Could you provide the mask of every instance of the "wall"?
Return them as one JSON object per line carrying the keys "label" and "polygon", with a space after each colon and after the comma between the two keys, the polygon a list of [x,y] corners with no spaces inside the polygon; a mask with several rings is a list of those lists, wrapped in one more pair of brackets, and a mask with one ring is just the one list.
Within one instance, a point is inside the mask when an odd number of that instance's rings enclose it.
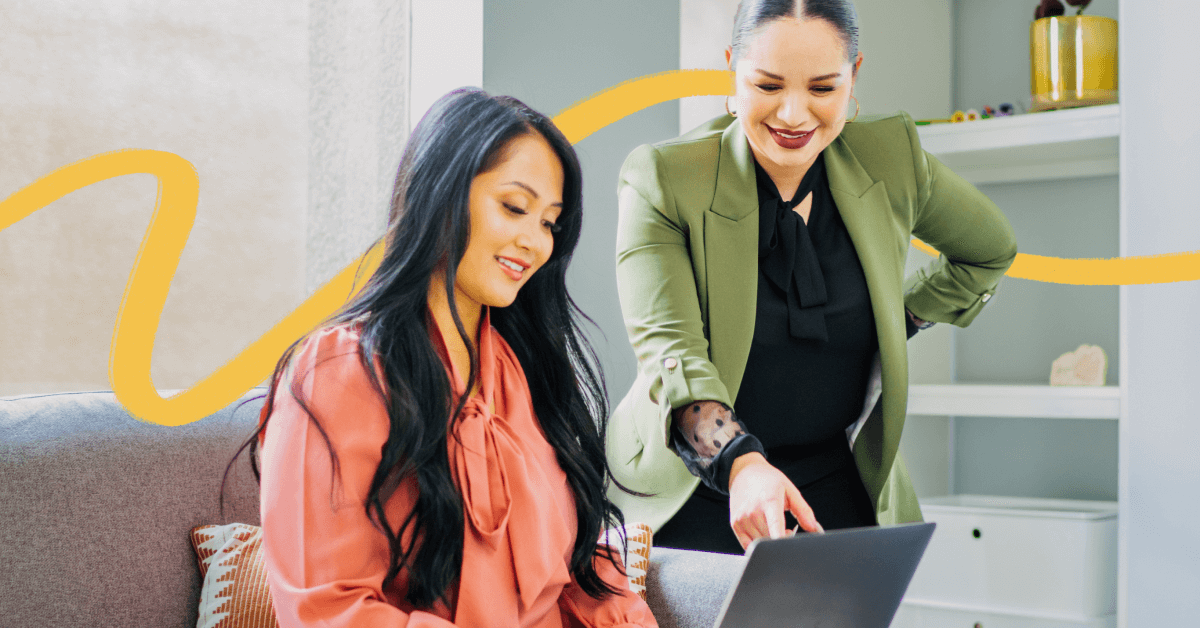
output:
{"label": "wall", "polygon": [[[1200,540],[1195,526],[1200,517],[1200,458],[1196,454],[1196,443],[1200,442],[1200,361],[1197,357],[1200,339],[1196,313],[1200,311],[1200,282],[1124,287],[1122,319],[1127,371],[1120,374],[1127,387],[1125,419],[1120,426],[1120,550],[1124,567],[1121,604],[1127,617],[1124,627],[1196,625],[1200,611]],[[1185,112],[1200,96],[1195,79],[1195,61],[1200,58],[1200,45],[1193,28],[1200,19],[1200,6],[1189,0],[1164,0],[1151,6],[1125,0],[1120,10],[1121,66],[1122,129],[1121,166],[1122,223],[1126,236],[1121,245],[1121,255],[1149,255],[1200,250],[1200,221],[1194,184],[1200,157],[1200,119]],[[1163,115],[1165,107],[1176,110],[1175,115]]]}
{"label": "wall", "polygon": [[408,84],[411,106],[409,112],[409,129],[414,128],[429,107],[439,98],[451,90],[465,86],[482,87],[483,61],[483,0],[405,0],[411,7],[411,37]]}
{"label": "wall", "polygon": [[[679,62],[682,69],[727,69],[724,51],[730,44],[733,20],[738,6],[738,0],[680,0]],[[679,133],[684,133],[708,120],[725,113],[725,96],[697,96],[679,99]]]}
{"label": "wall", "polygon": [[[484,60],[483,87],[490,92],[514,95],[536,109],[551,115],[592,94],[634,77],[679,68],[679,6],[677,1],[613,0],[601,3],[565,3],[554,0],[505,1],[484,0]],[[675,137],[678,129],[678,104],[669,101],[636,113],[595,133],[576,145],[584,175],[584,232],[568,276],[569,289],[580,307],[598,324],[600,333],[589,334],[601,358],[613,405],[626,393],[636,374],[636,364],[624,328],[616,293],[615,270],[616,184],[620,165],[636,145]]]}
{"label": "wall", "polygon": [[[222,365],[299,304],[304,294],[305,211],[308,163],[308,6],[301,0],[184,2],[42,0],[0,2],[0,144],[0,199],[57,168],[99,153],[125,148],[147,148],[173,152],[192,162],[201,178],[198,213],[163,312],[151,374],[158,388],[185,388]],[[132,175],[101,182],[75,192],[0,233],[0,395],[67,390],[108,389],[107,358],[117,310],[142,237],[153,212],[158,186],[151,175]]]}
{"label": "wall", "polygon": [[[58,167],[100,152],[132,147],[173,151],[194,163],[201,188],[197,218],[173,282],[157,338],[151,376],[159,389],[187,388],[225,363],[365,250],[384,231],[388,198],[407,133],[409,9],[407,0],[367,3],[344,0],[276,0],[254,3],[106,3],[102,8],[62,0],[46,3],[8,3],[0,7],[0,17],[11,31],[0,43],[0,132],[8,149],[0,159],[0,192],[4,197]],[[88,186],[0,233],[0,318],[14,331],[0,339],[5,354],[24,357],[0,362],[0,395],[108,388],[107,357],[118,306],[142,236],[152,214],[157,188],[151,175],[130,175]]]}
{"label": "wall", "polygon": [[312,85],[308,97],[308,127],[312,138],[307,148],[309,172],[305,270],[305,295],[310,294],[370,247],[386,230],[387,212],[396,172],[408,133],[410,14],[408,0],[363,3],[352,0],[310,0],[308,71]]}

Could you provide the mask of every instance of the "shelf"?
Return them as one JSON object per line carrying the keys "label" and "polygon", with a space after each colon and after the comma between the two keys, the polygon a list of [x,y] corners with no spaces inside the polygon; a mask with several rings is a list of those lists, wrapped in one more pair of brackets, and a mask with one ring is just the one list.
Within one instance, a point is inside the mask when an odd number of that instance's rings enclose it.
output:
{"label": "shelf", "polygon": [[1120,417],[1120,395],[1118,386],[1088,387],[1084,386],[949,385],[916,385],[909,388],[908,411],[910,415],[965,416],[1034,418],[1116,419]]}
{"label": "shelf", "polygon": [[1118,173],[1118,151],[1120,124],[1118,104],[1017,115],[969,122],[936,124],[917,127],[922,146],[958,174],[974,184],[1112,175]]}
{"label": "shelf", "polygon": [[923,498],[919,499],[921,509],[926,513],[942,512],[977,515],[1084,520],[1090,521],[1116,518],[1119,504],[1113,501],[982,495],[958,494]]}
{"label": "shelf", "polygon": [[891,628],[925,628],[932,625],[941,626],[985,626],[1055,628],[1117,628],[1116,614],[1091,617],[1081,615],[1031,612],[1010,608],[985,606],[929,600],[906,596],[902,601]]}

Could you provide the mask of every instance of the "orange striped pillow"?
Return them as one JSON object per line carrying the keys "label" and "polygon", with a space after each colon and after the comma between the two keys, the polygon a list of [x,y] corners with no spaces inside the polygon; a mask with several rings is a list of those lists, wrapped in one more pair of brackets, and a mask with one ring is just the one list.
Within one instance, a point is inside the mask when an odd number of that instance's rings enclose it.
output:
{"label": "orange striped pillow", "polygon": [[203,581],[200,598],[197,628],[278,628],[261,552],[261,527],[240,523],[222,525],[203,525],[190,530],[191,541],[196,552]]}
{"label": "orange striped pillow", "polygon": [[[638,522],[624,524],[623,533],[626,540],[628,553],[625,568],[631,590],[636,593],[644,600],[646,599],[646,581],[649,564],[650,551],[652,546],[652,530],[648,525]],[[602,534],[600,542],[619,548],[621,536],[617,533],[616,529],[609,529]]]}

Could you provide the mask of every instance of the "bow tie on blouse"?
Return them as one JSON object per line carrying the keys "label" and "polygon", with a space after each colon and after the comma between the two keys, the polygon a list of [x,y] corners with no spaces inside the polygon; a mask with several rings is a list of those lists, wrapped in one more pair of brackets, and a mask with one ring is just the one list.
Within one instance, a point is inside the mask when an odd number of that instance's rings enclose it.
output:
{"label": "bow tie on blouse", "polygon": [[[804,176],[792,200],[783,201],[775,184],[761,167],[755,163],[760,210],[759,227],[759,270],[771,285],[786,295],[790,334],[792,338],[824,341],[828,340],[823,307],[827,301],[826,287],[815,249],[804,221],[793,209],[824,180],[823,154],[819,154],[817,159]],[[814,206],[818,193],[814,193]]]}
{"label": "bow tie on blouse", "polygon": [[[481,545],[492,552],[506,551],[511,555],[512,566],[477,560],[477,553],[464,554],[461,575],[462,581],[475,583],[474,587],[460,588],[459,609],[463,608],[467,590],[485,592],[487,588],[478,584],[488,582],[498,585],[515,576],[522,609],[505,609],[505,616],[518,616],[521,610],[528,609],[552,579],[570,580],[562,555],[554,556],[549,548],[560,547],[561,542],[540,544],[533,536],[540,527],[536,524],[546,514],[533,507],[537,499],[529,492],[536,482],[527,476],[519,480],[514,475],[528,476],[527,466],[518,437],[505,419],[497,415],[478,397],[468,399],[450,440],[460,439],[461,443],[451,443],[451,463],[453,472],[462,492],[467,523]],[[477,603],[470,605],[476,609],[492,607],[492,611],[499,611],[494,604]]]}
{"label": "bow tie on blouse", "polygon": [[[508,417],[496,413],[496,390],[503,386],[526,385],[521,377],[501,382],[494,329],[490,325],[490,310],[485,307],[479,340],[479,395],[469,398],[455,421],[448,442],[451,472],[462,496],[466,521],[465,542],[476,548],[463,553],[455,622],[465,626],[495,625],[497,618],[518,618],[552,582],[568,584],[571,577],[564,558],[557,548],[572,546],[567,529],[539,525],[552,516],[561,516],[532,493],[545,479],[528,463],[528,446],[513,425],[517,413],[529,413],[521,420],[532,420],[532,406],[507,407]],[[490,595],[489,588],[515,581],[520,608],[507,606]],[[463,378],[450,365],[449,370],[456,394],[465,392]],[[498,554],[507,554],[512,564],[487,558]]]}

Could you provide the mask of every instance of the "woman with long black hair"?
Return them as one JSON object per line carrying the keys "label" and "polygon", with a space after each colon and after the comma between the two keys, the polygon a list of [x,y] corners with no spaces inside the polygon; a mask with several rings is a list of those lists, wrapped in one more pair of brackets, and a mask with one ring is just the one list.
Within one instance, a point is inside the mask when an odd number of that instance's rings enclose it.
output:
{"label": "woman with long black hair", "polygon": [[383,261],[360,293],[328,322],[291,347],[277,364],[252,450],[261,445],[261,506],[265,557],[277,616],[282,626],[467,626],[472,627],[657,626],[646,604],[628,589],[617,551],[597,543],[603,529],[620,524],[621,516],[604,494],[609,477],[602,445],[606,404],[602,376],[577,324],[582,315],[568,295],[564,277],[581,229],[581,172],[571,145],[549,119],[511,98],[463,88],[441,98],[416,126],[406,146],[395,185]]}

